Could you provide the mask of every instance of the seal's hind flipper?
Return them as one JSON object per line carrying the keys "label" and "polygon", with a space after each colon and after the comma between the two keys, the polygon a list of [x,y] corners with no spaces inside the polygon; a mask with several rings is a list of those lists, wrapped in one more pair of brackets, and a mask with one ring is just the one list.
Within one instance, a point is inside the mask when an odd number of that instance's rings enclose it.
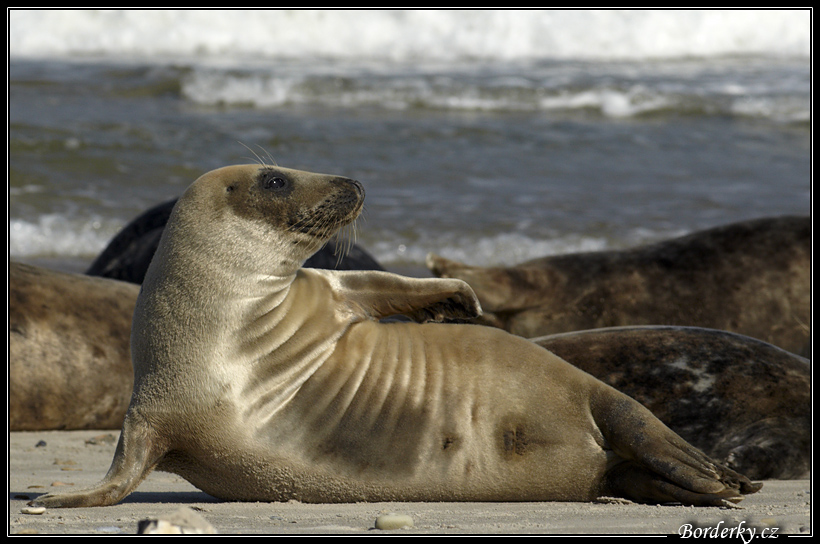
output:
{"label": "seal's hind flipper", "polygon": [[609,447],[622,460],[608,469],[604,488],[605,493],[622,496],[635,501],[655,503],[664,502],[679,502],[690,505],[722,506],[741,501],[743,495],[757,492],[763,486],[752,482],[744,476],[714,461],[674,433],[643,406],[612,388],[608,388],[608,394],[602,394],[593,403],[593,416]]}
{"label": "seal's hind flipper", "polygon": [[677,502],[689,505],[700,506],[733,506],[743,498],[741,492],[731,487],[727,487],[716,493],[705,493],[695,492],[684,488],[633,461],[626,461],[607,472],[605,484],[609,492],[636,502],[645,503],[664,503]]}
{"label": "seal's hind flipper", "polygon": [[[752,482],[745,476],[715,461],[668,429],[668,436],[641,453],[638,460],[649,469],[661,475],[682,483],[696,492],[721,494],[725,491],[734,490],[738,496],[756,492],[762,488],[762,484]],[[677,460],[678,464],[670,467],[669,459]]]}

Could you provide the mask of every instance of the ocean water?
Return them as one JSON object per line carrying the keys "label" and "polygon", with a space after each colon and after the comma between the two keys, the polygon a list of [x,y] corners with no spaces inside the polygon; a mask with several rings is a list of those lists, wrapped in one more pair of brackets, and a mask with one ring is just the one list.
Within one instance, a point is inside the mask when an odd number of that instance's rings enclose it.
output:
{"label": "ocean water", "polygon": [[358,242],[389,269],[422,273],[424,257],[430,251],[479,265],[510,263],[561,252],[627,247],[725,223],[764,216],[811,213],[811,13],[806,10],[767,11],[401,10],[182,11],[10,10],[9,15],[9,257],[82,270],[127,222],[152,205],[181,194],[200,174],[217,167],[271,157],[278,165],[355,177],[367,190],[366,210],[358,226]]}

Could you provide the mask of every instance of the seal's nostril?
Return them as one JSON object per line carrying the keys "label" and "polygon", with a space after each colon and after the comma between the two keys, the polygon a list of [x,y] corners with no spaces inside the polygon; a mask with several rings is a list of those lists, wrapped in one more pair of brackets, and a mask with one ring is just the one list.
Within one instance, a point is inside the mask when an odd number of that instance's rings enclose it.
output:
{"label": "seal's nostril", "polygon": [[359,182],[355,180],[351,180],[351,183],[355,190],[357,194],[359,199],[362,200],[365,198],[365,191],[363,185]]}
{"label": "seal's nostril", "polygon": [[354,200],[363,201],[365,196],[365,191],[363,185],[358,181],[353,179],[341,177],[338,177],[331,180],[332,184],[342,187],[348,191],[343,197],[336,197],[345,200]]}
{"label": "seal's nostril", "polygon": [[363,185],[359,182],[354,180],[353,183],[362,197],[364,196],[365,192]]}
{"label": "seal's nostril", "polygon": [[362,184],[358,181],[353,179],[342,177],[338,177],[331,180],[332,183],[339,185],[344,185],[352,187],[356,189],[356,191],[362,194],[364,193],[364,188]]}

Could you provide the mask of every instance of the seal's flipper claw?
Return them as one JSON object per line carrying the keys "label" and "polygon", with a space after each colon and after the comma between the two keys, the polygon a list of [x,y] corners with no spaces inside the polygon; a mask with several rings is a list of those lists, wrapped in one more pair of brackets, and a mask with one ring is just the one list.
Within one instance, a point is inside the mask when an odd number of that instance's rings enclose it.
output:
{"label": "seal's flipper claw", "polygon": [[722,491],[715,493],[699,493],[685,488],[634,462],[628,461],[609,471],[606,477],[606,484],[610,492],[636,502],[645,503],[679,503],[696,506],[707,506],[732,507],[743,498],[741,492],[731,487],[725,487]]}

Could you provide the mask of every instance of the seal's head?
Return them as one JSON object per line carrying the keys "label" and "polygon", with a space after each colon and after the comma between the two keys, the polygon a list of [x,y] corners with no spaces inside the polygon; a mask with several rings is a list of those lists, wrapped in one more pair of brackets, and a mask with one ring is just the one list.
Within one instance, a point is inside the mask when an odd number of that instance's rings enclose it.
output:
{"label": "seal's head", "polygon": [[197,251],[205,251],[213,257],[223,255],[235,262],[261,262],[268,271],[294,271],[336,233],[340,228],[353,222],[362,210],[365,192],[359,182],[343,177],[313,173],[266,165],[239,165],[225,167],[206,173],[194,182],[180,199],[169,222],[169,228],[185,231],[186,244],[198,246]]}

